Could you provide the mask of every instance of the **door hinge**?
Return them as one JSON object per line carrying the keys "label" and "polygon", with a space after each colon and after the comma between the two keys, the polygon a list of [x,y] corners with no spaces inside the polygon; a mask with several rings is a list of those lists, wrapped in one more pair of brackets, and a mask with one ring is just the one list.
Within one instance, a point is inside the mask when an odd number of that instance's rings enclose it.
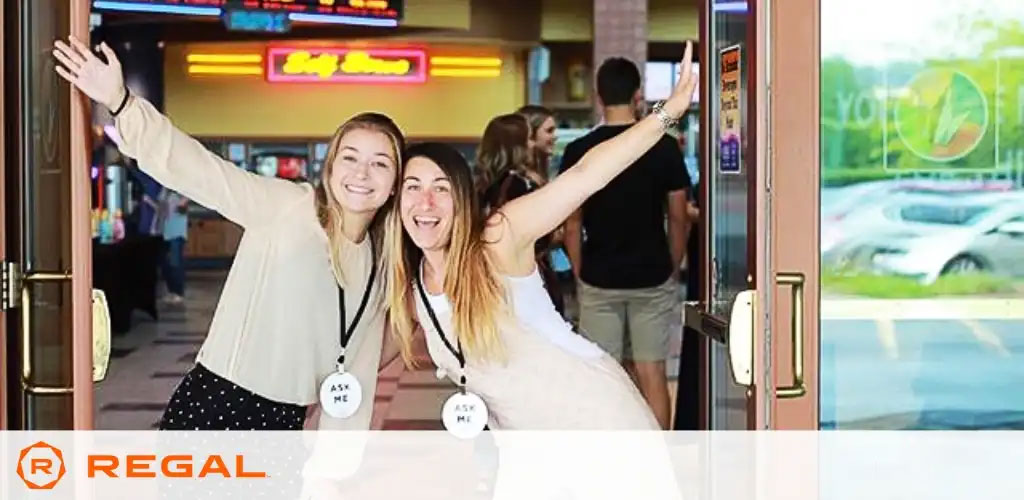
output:
{"label": "door hinge", "polygon": [[21,267],[17,262],[0,261],[0,267],[2,267],[2,278],[0,278],[0,310],[7,310],[19,307],[21,298],[21,286],[22,284]]}

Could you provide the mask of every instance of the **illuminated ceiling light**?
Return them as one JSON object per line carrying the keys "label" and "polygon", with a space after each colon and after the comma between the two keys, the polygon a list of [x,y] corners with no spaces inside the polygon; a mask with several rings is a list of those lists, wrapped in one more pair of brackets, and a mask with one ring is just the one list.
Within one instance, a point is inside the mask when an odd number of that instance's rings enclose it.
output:
{"label": "illuminated ceiling light", "polygon": [[226,66],[204,65],[190,65],[187,70],[191,74],[212,74],[235,75],[263,75],[263,66]]}
{"label": "illuminated ceiling light", "polygon": [[495,57],[468,57],[446,56],[431,57],[431,64],[435,66],[451,66],[474,67],[500,67],[502,64],[502,59]]}
{"label": "illuminated ceiling light", "polygon": [[93,8],[99,10],[110,10],[132,12],[143,12],[209,16],[218,16],[222,13],[220,7],[204,7],[176,5],[148,4],[101,0],[93,2]]}
{"label": "illuminated ceiling light", "polygon": [[491,78],[500,76],[500,69],[468,68],[431,68],[430,72],[431,76],[446,77],[491,77]]}
{"label": "illuminated ceiling light", "polygon": [[367,18],[348,16],[296,13],[290,13],[288,18],[292,21],[299,22],[342,24],[381,27],[398,27],[398,20],[394,19],[378,18]]}

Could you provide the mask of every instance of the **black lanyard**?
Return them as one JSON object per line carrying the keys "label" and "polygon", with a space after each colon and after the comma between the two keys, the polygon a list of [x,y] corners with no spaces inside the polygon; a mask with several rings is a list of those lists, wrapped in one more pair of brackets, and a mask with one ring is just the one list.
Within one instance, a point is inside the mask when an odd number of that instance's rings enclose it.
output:
{"label": "black lanyard", "polygon": [[416,280],[416,284],[425,307],[432,322],[438,334],[446,347],[458,361],[460,366],[460,384],[464,390],[466,384],[465,369],[465,358],[461,350],[461,343],[456,335],[457,348],[452,346],[448,340],[437,318],[424,289],[421,279],[417,276]]}
{"label": "black lanyard", "polygon": [[338,285],[338,297],[340,312],[340,339],[341,353],[338,358],[337,362],[339,367],[343,366],[345,361],[345,353],[347,345],[367,306],[372,287],[375,281],[376,267],[376,263],[375,250],[371,241],[371,270],[361,302],[353,321],[346,330],[346,311],[343,286]]}

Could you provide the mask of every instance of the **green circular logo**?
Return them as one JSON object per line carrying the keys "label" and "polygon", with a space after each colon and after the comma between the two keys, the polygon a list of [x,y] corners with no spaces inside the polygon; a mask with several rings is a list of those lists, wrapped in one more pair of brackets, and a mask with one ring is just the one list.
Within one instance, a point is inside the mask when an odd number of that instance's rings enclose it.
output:
{"label": "green circular logo", "polygon": [[950,69],[929,69],[917,74],[907,85],[907,91],[900,96],[895,105],[895,123],[897,132],[904,143],[915,155],[927,160],[937,162],[949,162],[964,157],[978,146],[985,134],[989,122],[987,100],[978,85],[969,77],[962,72]]}

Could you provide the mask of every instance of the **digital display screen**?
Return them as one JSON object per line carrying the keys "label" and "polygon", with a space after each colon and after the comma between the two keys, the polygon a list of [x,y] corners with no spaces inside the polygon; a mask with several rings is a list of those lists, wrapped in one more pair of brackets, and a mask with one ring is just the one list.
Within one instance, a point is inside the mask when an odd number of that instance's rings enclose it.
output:
{"label": "digital display screen", "polygon": [[276,12],[241,10],[226,9],[222,16],[225,24],[229,30],[236,31],[245,31],[264,32],[285,33],[289,31],[290,25],[288,14],[284,12]]}
{"label": "digital display screen", "polygon": [[93,0],[93,9],[99,11],[109,11],[176,14],[203,16],[220,16],[223,11],[237,11],[244,10],[287,13],[291,21],[300,22],[315,22],[359,24],[359,19],[382,22],[379,26],[394,26],[403,16],[404,0]]}
{"label": "digital display screen", "polygon": [[377,17],[393,19],[402,19],[403,0],[224,0],[224,8],[236,8],[253,9],[269,11],[285,11],[294,13],[345,16],[368,17]]}

